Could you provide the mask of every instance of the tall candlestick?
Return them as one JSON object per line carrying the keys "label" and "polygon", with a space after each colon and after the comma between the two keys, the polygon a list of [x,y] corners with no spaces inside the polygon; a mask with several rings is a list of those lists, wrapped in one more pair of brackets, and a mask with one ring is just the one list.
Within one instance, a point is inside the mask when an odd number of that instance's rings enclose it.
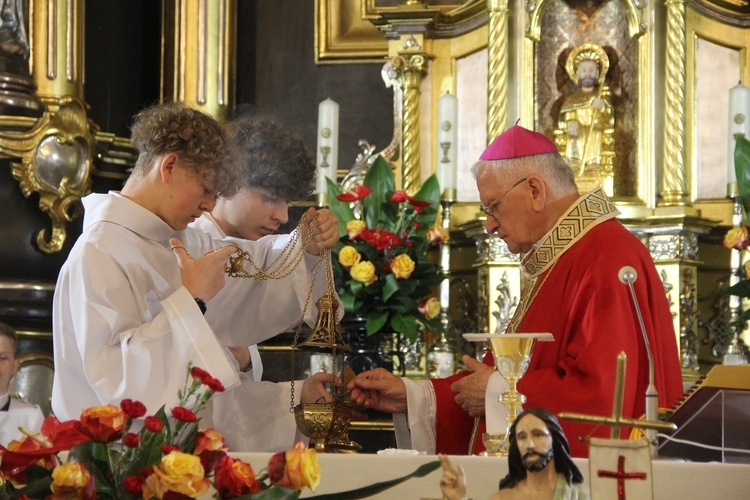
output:
{"label": "tall candlestick", "polygon": [[750,138],[750,88],[740,83],[730,90],[729,105],[729,152],[728,159],[727,180],[728,184],[736,183],[736,176],[734,154],[736,143],[735,134],[743,134],[746,138]]}
{"label": "tall candlestick", "polygon": [[448,91],[438,99],[438,124],[437,165],[436,169],[438,181],[441,189],[441,198],[455,202],[457,183],[457,133],[458,105],[457,98]]}
{"label": "tall candlestick", "polygon": [[320,200],[327,200],[327,189],[326,178],[331,179],[335,183],[337,179],[338,143],[339,105],[328,97],[319,104],[318,117],[317,150],[317,167],[316,192]]}

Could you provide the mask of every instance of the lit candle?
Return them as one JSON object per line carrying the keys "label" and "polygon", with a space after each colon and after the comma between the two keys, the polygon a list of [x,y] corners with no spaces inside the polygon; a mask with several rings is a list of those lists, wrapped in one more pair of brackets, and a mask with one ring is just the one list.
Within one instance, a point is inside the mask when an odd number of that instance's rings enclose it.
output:
{"label": "lit candle", "polygon": [[746,138],[750,139],[750,88],[740,83],[730,90],[729,103],[729,138],[728,175],[727,182],[732,183],[736,182],[736,175],[734,158],[735,144],[736,146],[735,134],[743,134]]}
{"label": "lit candle", "polygon": [[448,91],[438,99],[438,120],[437,163],[437,176],[443,198],[453,201],[457,185],[457,130],[458,108],[457,98]]}
{"label": "lit candle", "polygon": [[328,98],[319,103],[318,118],[317,149],[317,168],[316,193],[321,194],[327,193],[326,177],[330,179],[335,183],[337,179],[338,143],[339,105],[334,101]]}

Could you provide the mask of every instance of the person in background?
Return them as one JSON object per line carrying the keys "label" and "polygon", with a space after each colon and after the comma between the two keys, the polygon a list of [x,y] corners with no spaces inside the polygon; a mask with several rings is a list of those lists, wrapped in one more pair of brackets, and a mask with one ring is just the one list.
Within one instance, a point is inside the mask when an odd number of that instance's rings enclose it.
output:
{"label": "person in background", "polygon": [[[269,241],[277,240],[277,246],[289,240],[289,235],[272,236],[289,218],[288,208],[290,201],[307,199],[314,188],[315,159],[301,137],[292,129],[269,118],[242,117],[232,121],[229,125],[239,150],[239,192],[230,196],[218,198],[212,212],[206,212],[190,226],[217,238],[231,241],[235,238],[250,240]],[[248,357],[241,365],[246,373],[242,387],[216,397],[212,403],[214,422],[221,430],[231,450],[278,451],[289,449],[302,436],[298,434],[294,414],[290,412],[290,383],[275,383],[262,381],[263,368],[257,346],[253,345],[248,348],[235,348],[237,357]],[[305,217],[318,217],[315,239],[305,257],[307,269],[314,269],[319,252],[333,247],[338,240],[338,221],[328,209],[317,210],[310,208]],[[232,334],[229,341],[236,342],[246,337],[246,331],[256,330],[256,324],[251,323],[238,330],[231,327],[232,318],[213,308],[206,312],[206,317],[221,339],[226,331]],[[294,295],[295,289],[308,290],[312,285],[316,298],[326,292],[325,276],[320,271],[317,276],[300,273],[287,282],[288,294]],[[265,316],[285,316],[287,312],[276,307],[276,297],[264,295],[253,298],[264,303]],[[281,331],[264,331],[262,335],[269,337]],[[312,300],[308,307],[315,309]]]}
{"label": "person in background", "polygon": [[[472,168],[478,188],[488,233],[496,233],[512,253],[523,254],[521,265],[526,281],[519,303],[507,331],[511,333],[551,332],[554,342],[537,342],[527,371],[518,384],[518,391],[527,397],[526,405],[546,408],[555,414],[566,411],[600,415],[610,415],[615,387],[617,355],[623,351],[627,357],[623,415],[635,419],[645,412],[645,394],[649,381],[649,366],[646,348],[629,288],[619,280],[619,272],[627,265],[639,276],[634,284],[654,361],[655,382],[661,407],[671,406],[683,393],[681,372],[671,312],[662,282],[648,249],[615,218],[619,213],[600,188],[579,196],[573,173],[552,142],[543,135],[516,125],[503,132],[489,145]],[[359,374],[349,385],[353,402],[394,413],[399,446],[432,453],[473,454],[483,450],[480,437],[486,429],[487,417],[505,423],[504,407],[496,402],[507,387],[488,352],[482,364],[466,355],[462,358],[468,369],[449,378],[415,382],[378,369]],[[565,434],[577,438],[571,441],[572,456],[587,457],[587,444],[576,439],[580,436],[608,436],[609,429],[594,430],[584,423],[563,422]]]}
{"label": "person in background", "polygon": [[42,411],[38,406],[27,403],[9,393],[11,380],[20,368],[20,361],[16,358],[17,346],[17,336],[15,330],[5,323],[0,322],[0,445],[7,446],[11,440],[19,440],[24,436],[18,427],[23,427],[33,432],[39,432],[44,418]]}
{"label": "person in background", "polygon": [[[227,258],[241,249],[249,253],[260,267],[266,268],[282,251],[269,242],[215,240],[202,231],[186,227],[215,205],[217,197],[237,193],[236,151],[227,128],[206,114],[177,103],[160,103],[137,113],[132,128],[132,141],[139,153],[136,164],[122,191],[89,195],[83,199],[85,211],[82,235],[78,238],[59,274],[53,301],[53,338],[55,365],[52,399],[53,412],[61,420],[77,418],[86,407],[118,403],[126,397],[142,402],[151,414],[164,405],[170,409],[178,404],[178,390],[183,387],[188,362],[206,370],[229,390],[240,385],[241,365],[230,347],[251,345],[263,339],[265,311],[253,301],[253,296],[271,294],[278,309],[285,311],[268,322],[273,332],[289,328],[300,320],[308,290],[297,290],[291,295],[282,280],[259,281],[226,277]],[[236,330],[250,324],[259,326],[258,339],[249,335],[231,343],[211,326],[204,313],[213,308],[230,317]],[[331,374],[315,374],[299,391],[303,402],[330,398],[324,387],[335,380]],[[201,425],[212,427],[209,411]],[[295,272],[309,273],[299,265]],[[218,297],[219,290],[226,292],[225,298]]]}

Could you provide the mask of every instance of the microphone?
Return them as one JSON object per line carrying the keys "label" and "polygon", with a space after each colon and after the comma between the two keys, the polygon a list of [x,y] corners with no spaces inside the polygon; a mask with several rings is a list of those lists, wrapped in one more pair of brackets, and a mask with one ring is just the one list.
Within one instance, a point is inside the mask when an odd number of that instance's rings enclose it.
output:
{"label": "microphone", "polygon": [[[637,279],[638,275],[635,269],[630,266],[623,266],[618,273],[618,277],[621,282],[629,287],[646,349],[648,359],[649,375],[649,383],[645,395],[645,406],[646,420],[651,421],[658,421],[658,395],[654,380],[654,361],[649,340],[636,294],[634,289],[633,284]],[[656,445],[657,429],[646,429],[646,436],[650,446],[652,459],[658,456]]]}

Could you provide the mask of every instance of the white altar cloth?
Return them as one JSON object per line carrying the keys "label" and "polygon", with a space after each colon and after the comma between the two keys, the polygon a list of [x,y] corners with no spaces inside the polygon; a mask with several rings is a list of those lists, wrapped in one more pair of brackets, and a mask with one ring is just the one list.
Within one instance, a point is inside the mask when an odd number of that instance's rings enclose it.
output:
{"label": "white altar cloth", "polygon": [[[660,459],[653,462],[654,499],[661,500],[721,499],[726,500],[750,498],[750,465],[667,461]],[[438,456],[422,455],[318,454],[318,460],[321,471],[320,483],[314,494],[305,489],[301,497],[313,497],[317,494],[327,494],[345,491],[404,476],[412,472],[425,463],[438,460]],[[507,459],[502,457],[450,456],[452,463],[462,465],[466,473],[469,497],[475,500],[486,500],[497,490],[499,480],[507,474]],[[439,468],[423,478],[412,478],[374,497],[384,499],[441,499],[439,480],[443,470]],[[231,453],[235,457],[250,464],[257,473],[267,465],[272,453]],[[589,478],[589,464],[587,459],[574,459],[588,484]],[[614,479],[612,498],[617,498]]]}

